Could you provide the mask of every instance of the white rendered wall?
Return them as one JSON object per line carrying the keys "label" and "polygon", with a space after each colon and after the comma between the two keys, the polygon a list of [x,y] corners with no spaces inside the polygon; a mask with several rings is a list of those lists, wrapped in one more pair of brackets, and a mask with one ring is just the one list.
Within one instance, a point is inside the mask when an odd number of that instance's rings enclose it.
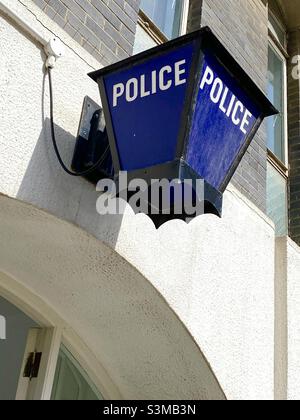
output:
{"label": "white rendered wall", "polygon": [[300,248],[290,238],[280,238],[276,240],[276,315],[275,319],[276,331],[275,343],[276,349],[276,369],[275,373],[276,377],[277,387],[279,391],[276,395],[277,399],[300,400],[300,387],[299,383],[300,371]]}
{"label": "white rendered wall", "polygon": [[[43,61],[44,57],[41,47],[9,20],[0,15],[0,116],[0,192],[46,210],[57,217],[74,223],[110,246],[141,272],[163,296],[185,325],[208,360],[228,399],[273,399],[274,385],[274,229],[260,212],[232,188],[225,194],[224,215],[222,220],[209,215],[198,218],[188,225],[178,221],[170,222],[157,231],[146,215],[134,216],[129,208],[124,217],[100,216],[96,214],[96,193],[94,187],[83,180],[71,178],[62,171],[53,153],[49,131],[48,86],[44,84]],[[56,128],[58,140],[64,158],[68,163],[71,159],[83,99],[86,94],[99,101],[98,87],[85,75],[93,68],[77,54],[76,47],[72,43],[72,49],[67,49],[65,58],[59,61],[53,73]],[[39,287],[37,294],[55,308],[60,291]],[[46,21],[53,33],[61,33],[54,23]],[[85,253],[89,252],[88,244],[83,244]],[[34,213],[31,228],[35,230]],[[129,396],[133,391],[124,386]],[[91,329],[90,334],[95,334],[96,329]],[[5,271],[12,275],[10,268]],[[87,310],[90,318],[94,315]],[[86,323],[87,319],[78,322]]]}

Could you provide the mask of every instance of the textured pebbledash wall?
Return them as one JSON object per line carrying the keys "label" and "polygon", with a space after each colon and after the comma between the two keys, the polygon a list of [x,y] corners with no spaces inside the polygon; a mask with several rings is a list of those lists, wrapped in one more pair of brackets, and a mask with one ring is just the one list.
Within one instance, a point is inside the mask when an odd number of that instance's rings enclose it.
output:
{"label": "textured pebbledash wall", "polygon": [[106,65],[127,57],[132,54],[133,47],[135,36],[140,0],[33,0],[43,11],[59,25],[67,31],[69,35],[77,41],[102,64]]}
{"label": "textured pebbledash wall", "polygon": [[[261,89],[265,91],[268,65],[268,10],[264,3],[260,0],[245,1],[229,0],[190,0],[190,10],[188,24],[188,31],[196,30],[201,26],[210,26],[240,64]],[[266,172],[267,156],[265,127],[263,126],[258,133],[243,160],[233,180],[233,184],[261,209],[265,212],[266,206]]]}

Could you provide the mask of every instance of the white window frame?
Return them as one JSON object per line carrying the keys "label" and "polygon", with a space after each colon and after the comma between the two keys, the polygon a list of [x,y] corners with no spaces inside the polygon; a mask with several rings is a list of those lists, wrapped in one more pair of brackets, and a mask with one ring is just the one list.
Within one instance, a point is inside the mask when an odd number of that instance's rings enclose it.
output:
{"label": "white window frame", "polygon": [[288,102],[287,73],[287,61],[286,57],[278,47],[277,43],[275,43],[273,39],[269,37],[269,45],[273,50],[279,57],[283,63],[283,84],[282,88],[283,96],[283,120],[284,128],[283,132],[284,138],[284,145],[285,157],[284,161],[277,157],[272,151],[268,149],[269,155],[273,161],[273,158],[280,167],[281,165],[281,172],[282,170],[287,178],[288,174],[288,167],[289,163],[288,154]]}
{"label": "white window frame", "polygon": [[182,10],[181,19],[180,32],[180,36],[185,35],[187,32],[188,17],[189,11],[189,6],[190,0],[181,0],[184,2]]}
{"label": "white window frame", "polygon": [[[16,400],[50,400],[52,388],[60,344],[62,336],[62,328],[47,328],[37,327],[29,330],[28,336],[23,359],[16,396]],[[27,358],[29,353],[35,351],[42,352],[42,357],[38,377],[30,379],[22,377],[27,360]]]}
{"label": "white window frame", "polygon": [[[157,26],[151,19],[151,18],[140,9],[139,16],[138,24],[152,37],[155,42],[159,45],[168,41],[169,39]],[[186,34],[187,30],[188,19],[189,5],[190,0],[182,0],[183,6],[181,12],[181,20],[180,27],[179,36]]]}
{"label": "white window frame", "polygon": [[286,30],[283,25],[274,13],[269,9],[269,13],[275,21],[285,34],[284,41],[284,46],[280,41],[270,21],[268,25],[269,33],[269,46],[275,53],[283,63],[283,82],[282,86],[283,98],[283,119],[284,153],[285,151],[284,162],[278,157],[270,150],[268,148],[268,162],[279,174],[284,179],[286,187],[287,196],[287,200],[285,204],[286,210],[286,215],[287,229],[289,229],[288,210],[288,179],[289,173],[288,138],[288,97],[287,74],[287,65],[288,54],[286,50],[287,44]]}
{"label": "white window frame", "polygon": [[269,19],[268,24],[269,33],[271,36],[271,37],[275,39],[276,43],[278,43],[282,49],[286,52],[287,46],[287,40],[286,29],[282,23],[273,11],[269,9],[269,14],[279,27],[282,31],[284,34],[284,44],[282,44],[280,40],[277,35],[277,34],[270,21]]}
{"label": "white window frame", "polygon": [[287,234],[288,236],[289,230],[289,224],[288,205],[288,176],[285,174],[284,174],[282,170],[274,160],[273,158],[268,158],[268,164],[273,167],[278,174],[283,178],[285,182],[286,194],[285,194],[287,199],[285,201],[285,214],[286,222]]}
{"label": "white window frame", "polygon": [[[51,396],[59,351],[61,343],[65,346],[85,371],[105,400],[119,400],[124,398],[117,386],[109,375],[105,367],[99,359],[78,335],[63,319],[58,316],[56,312],[34,293],[11,277],[0,272],[0,295],[9,302],[23,312],[36,323],[44,334],[43,339],[41,343],[44,348],[37,382],[34,387],[34,399],[41,400],[49,400]],[[19,383],[20,398],[26,394],[28,389],[26,383]],[[24,368],[24,359],[22,368],[21,366],[20,375]],[[26,349],[24,349],[24,355],[26,355]]]}
{"label": "white window frame", "polygon": [[[61,326],[46,328],[40,327],[32,328],[29,332],[23,359],[16,396],[16,400],[50,400],[51,398],[59,352],[62,344],[68,350],[76,361],[81,367],[90,381],[105,400],[116,399],[121,399],[122,397],[108,376],[104,368],[77,335],[68,328],[63,328]],[[23,373],[28,355],[31,351],[42,351],[42,358],[39,373],[37,378],[32,380],[23,377]]]}

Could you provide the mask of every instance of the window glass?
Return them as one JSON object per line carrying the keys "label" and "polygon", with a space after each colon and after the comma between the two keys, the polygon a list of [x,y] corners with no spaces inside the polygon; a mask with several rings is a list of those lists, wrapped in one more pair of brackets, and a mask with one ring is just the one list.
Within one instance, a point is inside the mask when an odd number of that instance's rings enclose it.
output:
{"label": "window glass", "polygon": [[275,224],[277,236],[283,236],[287,235],[288,231],[287,200],[287,182],[285,178],[268,162],[267,173],[267,212],[268,216],[272,219]]}
{"label": "window glass", "polygon": [[0,340],[0,400],[15,400],[20,376],[22,365],[28,333],[30,328],[39,327],[33,320],[28,317],[23,312],[0,296],[0,314],[4,317],[6,329],[5,340]]}
{"label": "window glass", "polygon": [[86,373],[66,348],[62,346],[59,353],[56,370],[52,391],[51,400],[102,400],[103,398],[89,379]]}
{"label": "window glass", "polygon": [[269,17],[269,26],[272,32],[281,45],[285,48],[286,44],[286,34],[284,30],[279,24],[272,14],[270,14]]}
{"label": "window glass", "polygon": [[149,34],[139,25],[137,25],[137,28],[135,42],[133,52],[133,54],[137,54],[141,52],[152,48],[156,46],[157,44]]}
{"label": "window glass", "polygon": [[267,119],[267,125],[268,147],[284,164],[286,159],[285,152],[285,116],[284,86],[285,64],[283,59],[278,55],[274,49],[270,45],[269,49],[268,80],[268,98],[278,110],[281,113]]}
{"label": "window glass", "polygon": [[178,37],[180,33],[181,15],[182,14],[183,0],[142,0],[141,3],[140,8],[155,25],[170,39]]}

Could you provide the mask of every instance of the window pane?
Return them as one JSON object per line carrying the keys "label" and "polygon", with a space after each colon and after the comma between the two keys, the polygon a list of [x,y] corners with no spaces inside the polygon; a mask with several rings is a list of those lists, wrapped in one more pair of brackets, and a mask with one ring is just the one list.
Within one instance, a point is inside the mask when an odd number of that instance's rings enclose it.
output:
{"label": "window pane", "polygon": [[269,20],[272,31],[275,36],[282,46],[285,47],[286,41],[285,43],[286,37],[286,36],[285,32],[277,22],[271,14],[269,16]]}
{"label": "window pane", "polygon": [[170,39],[175,38],[179,35],[180,31],[181,15],[182,10],[183,2],[182,0],[142,0],[140,7],[141,9],[166,36]]}
{"label": "window pane", "polygon": [[30,328],[38,327],[37,324],[20,310],[9,302],[0,296],[0,314],[5,317],[6,323],[6,340],[0,340],[0,400],[15,400],[24,355],[28,333]]}
{"label": "window pane", "polygon": [[139,25],[137,25],[137,28],[135,40],[133,52],[133,54],[137,54],[141,52],[152,48],[156,46],[157,46],[157,44],[149,34]]}
{"label": "window pane", "polygon": [[268,216],[272,219],[275,224],[277,236],[283,236],[287,235],[288,231],[287,202],[287,183],[284,177],[270,164],[268,164],[267,171],[267,212]]}
{"label": "window pane", "polygon": [[269,60],[268,83],[268,98],[278,110],[281,113],[267,119],[268,148],[283,162],[285,162],[285,144],[284,121],[284,88],[283,90],[284,82],[284,62],[276,53],[273,48],[269,47]]}
{"label": "window pane", "polygon": [[103,398],[90,381],[87,375],[68,350],[63,346],[62,346],[59,353],[56,370],[52,392],[51,400],[102,400]]}

